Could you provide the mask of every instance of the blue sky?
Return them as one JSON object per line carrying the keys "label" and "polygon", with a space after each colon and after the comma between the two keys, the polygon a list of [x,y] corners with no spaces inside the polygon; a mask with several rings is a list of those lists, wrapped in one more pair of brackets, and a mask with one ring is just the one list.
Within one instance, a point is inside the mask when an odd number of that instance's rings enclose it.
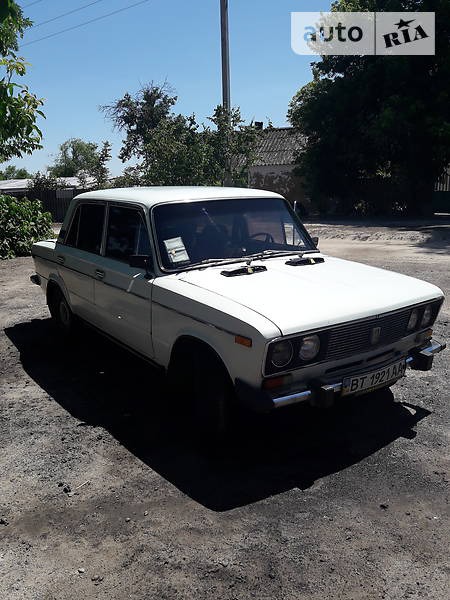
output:
{"label": "blue sky", "polygon": [[[120,8],[134,4],[137,0],[103,0],[85,9],[48,24],[28,29],[19,51],[31,65],[24,79],[32,91],[45,99],[44,111],[47,118],[40,123],[44,135],[43,150],[10,162],[31,171],[42,170],[52,162],[59,144],[72,136],[96,142],[108,139],[113,143],[113,159],[110,165],[113,174],[119,174],[124,166],[117,158],[121,138],[97,108],[121,97],[126,92],[135,93],[143,83],[168,81],[177,92],[179,99],[175,110],[185,114],[194,113],[203,122],[221,100],[220,19],[219,0],[150,0],[144,4],[55,37],[33,43],[37,39]],[[331,2],[303,0],[229,0],[231,83],[232,104],[239,106],[245,119],[270,120],[277,126],[285,125],[289,101],[297,90],[311,79],[311,57],[294,55],[290,46],[290,12],[328,10]],[[40,0],[23,11],[36,24],[89,3],[89,0],[62,1],[56,0]],[[20,0],[21,7],[32,4],[32,0]]]}

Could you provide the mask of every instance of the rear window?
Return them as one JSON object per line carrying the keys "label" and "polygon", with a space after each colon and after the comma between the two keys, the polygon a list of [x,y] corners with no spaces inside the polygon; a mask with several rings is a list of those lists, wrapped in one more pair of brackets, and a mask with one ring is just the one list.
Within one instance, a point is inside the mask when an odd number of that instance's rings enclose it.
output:
{"label": "rear window", "polygon": [[92,253],[99,254],[103,235],[104,216],[105,212],[105,206],[100,204],[80,204],[77,208],[68,233],[65,244]]}

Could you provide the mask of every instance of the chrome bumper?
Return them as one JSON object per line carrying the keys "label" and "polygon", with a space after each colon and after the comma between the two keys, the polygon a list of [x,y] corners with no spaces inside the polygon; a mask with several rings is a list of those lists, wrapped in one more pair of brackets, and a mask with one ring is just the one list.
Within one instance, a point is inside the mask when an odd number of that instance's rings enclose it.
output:
{"label": "chrome bumper", "polygon": [[[446,343],[440,343],[435,340],[430,340],[429,344],[418,353],[425,357],[435,356],[434,355],[440,352],[446,348]],[[408,357],[406,362],[414,360],[414,358]]]}
{"label": "chrome bumper", "polygon": [[[332,404],[336,394],[340,394],[344,382],[340,381],[335,383],[323,385],[314,389],[310,389],[281,396],[271,397],[273,408],[278,408],[298,403],[307,402],[320,406],[327,406]],[[446,344],[431,339],[427,345],[413,352],[406,357],[406,364],[413,369],[418,370],[430,370],[433,362],[434,355],[440,352],[446,348]]]}

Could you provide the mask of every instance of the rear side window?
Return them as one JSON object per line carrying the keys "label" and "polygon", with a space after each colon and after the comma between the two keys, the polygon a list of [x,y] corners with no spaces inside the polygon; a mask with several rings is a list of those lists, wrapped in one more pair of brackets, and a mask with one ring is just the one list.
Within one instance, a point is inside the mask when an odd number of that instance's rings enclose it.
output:
{"label": "rear side window", "polygon": [[88,252],[99,254],[102,242],[105,206],[98,204],[83,204],[77,208],[66,239],[66,244]]}
{"label": "rear side window", "polygon": [[128,263],[129,256],[137,254],[149,256],[151,252],[147,228],[142,215],[138,209],[114,206],[110,206],[109,213],[105,256]]}

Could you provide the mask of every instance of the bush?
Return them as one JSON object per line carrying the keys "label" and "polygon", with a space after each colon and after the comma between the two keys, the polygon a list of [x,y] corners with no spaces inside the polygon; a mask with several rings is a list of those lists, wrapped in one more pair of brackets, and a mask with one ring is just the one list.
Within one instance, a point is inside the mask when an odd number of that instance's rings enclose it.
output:
{"label": "bush", "polygon": [[30,254],[32,244],[36,241],[46,238],[51,238],[55,237],[52,229],[52,219],[51,214],[42,210],[42,203],[38,200],[29,200],[26,198],[17,198],[5,195],[0,195],[0,259],[12,258],[16,256],[25,256]]}

